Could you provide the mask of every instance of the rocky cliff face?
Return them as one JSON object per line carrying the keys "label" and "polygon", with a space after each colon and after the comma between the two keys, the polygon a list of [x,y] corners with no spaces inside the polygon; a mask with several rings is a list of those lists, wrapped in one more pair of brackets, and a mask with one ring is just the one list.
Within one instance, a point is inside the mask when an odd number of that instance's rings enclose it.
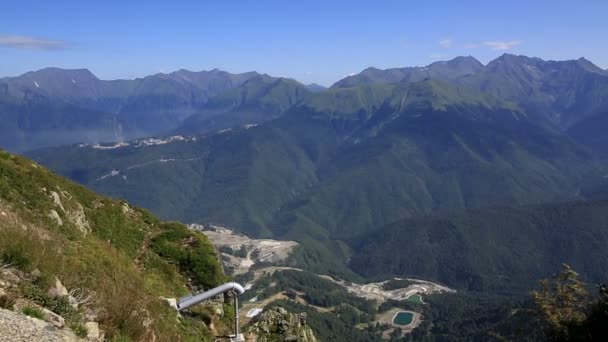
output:
{"label": "rocky cliff face", "polygon": [[279,307],[268,310],[262,313],[252,325],[247,329],[246,338],[248,342],[292,341],[305,342],[316,342],[318,341],[310,327],[306,323],[306,314],[293,314],[284,309]]}

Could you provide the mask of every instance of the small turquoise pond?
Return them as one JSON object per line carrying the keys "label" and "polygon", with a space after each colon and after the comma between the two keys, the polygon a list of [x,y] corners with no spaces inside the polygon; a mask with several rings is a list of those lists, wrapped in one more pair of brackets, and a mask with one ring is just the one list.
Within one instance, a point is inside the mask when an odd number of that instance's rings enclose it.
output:
{"label": "small turquoise pond", "polygon": [[410,312],[399,312],[394,316],[393,321],[393,323],[397,325],[401,325],[405,326],[411,324],[413,320],[414,316],[414,314]]}

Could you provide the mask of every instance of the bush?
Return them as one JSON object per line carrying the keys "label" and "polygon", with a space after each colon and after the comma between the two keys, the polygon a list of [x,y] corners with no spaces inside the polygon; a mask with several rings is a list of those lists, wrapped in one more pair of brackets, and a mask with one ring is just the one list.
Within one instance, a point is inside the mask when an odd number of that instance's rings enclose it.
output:
{"label": "bush", "polygon": [[84,325],[81,324],[83,323],[73,323],[69,325],[70,329],[74,332],[75,335],[81,338],[83,338],[87,337],[88,331]]}
{"label": "bush", "polygon": [[23,307],[21,311],[24,315],[35,318],[39,319],[43,319],[44,317],[44,313],[39,309],[34,307],[26,306],[27,307]]}

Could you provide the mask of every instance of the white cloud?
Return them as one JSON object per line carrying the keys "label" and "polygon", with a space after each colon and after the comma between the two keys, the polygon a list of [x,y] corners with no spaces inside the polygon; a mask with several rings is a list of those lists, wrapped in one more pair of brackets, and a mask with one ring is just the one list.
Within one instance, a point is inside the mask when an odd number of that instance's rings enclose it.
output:
{"label": "white cloud", "polygon": [[520,40],[515,40],[513,41],[487,41],[483,42],[483,44],[489,47],[493,50],[509,50],[516,46],[521,44],[523,42]]}
{"label": "white cloud", "polygon": [[0,35],[0,46],[8,47],[13,48],[30,49],[49,50],[54,50],[67,48],[67,43],[63,41],[57,40],[52,40],[28,36],[12,35]]}
{"label": "white cloud", "polygon": [[450,39],[444,39],[439,41],[439,45],[444,48],[450,48],[452,45],[452,40]]}

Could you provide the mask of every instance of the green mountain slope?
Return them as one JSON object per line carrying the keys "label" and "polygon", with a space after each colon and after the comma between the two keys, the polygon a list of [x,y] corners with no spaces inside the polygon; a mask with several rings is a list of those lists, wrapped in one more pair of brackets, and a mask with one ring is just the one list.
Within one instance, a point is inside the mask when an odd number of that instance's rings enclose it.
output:
{"label": "green mountain slope", "polygon": [[482,91],[519,104],[530,112],[561,127],[566,128],[585,118],[595,114],[607,105],[608,93],[608,74],[584,59],[565,61],[545,61],[535,58],[505,54],[488,64],[482,72],[457,80]]}
{"label": "green mountain slope", "polygon": [[175,131],[181,134],[201,134],[230,128],[238,125],[257,124],[278,117],[312,92],[305,86],[292,79],[276,78],[265,75],[261,75],[252,78],[237,87],[222,93],[210,99],[200,111],[186,119]]}
{"label": "green mountain slope", "polygon": [[452,82],[476,89],[482,92],[517,104],[539,122],[546,122],[565,130],[579,121],[596,114],[606,108],[608,95],[608,73],[584,58],[565,61],[547,61],[537,58],[505,54],[484,66],[472,57],[458,57],[448,62],[437,62],[423,68],[398,68],[383,70],[369,68],[356,75],[347,77],[334,84],[333,88],[356,87],[375,84],[408,83],[416,82],[426,79],[434,79]]}
{"label": "green mountain slope", "polygon": [[405,82],[417,82],[429,78],[448,80],[476,73],[482,70],[484,66],[474,58],[470,56],[464,57],[457,57],[449,61],[441,61],[433,63],[425,67],[417,67],[395,68],[385,70],[381,70],[376,68],[367,68],[357,75],[349,76],[335,83],[331,88],[343,88],[356,87],[364,85],[379,84],[385,84]]}
{"label": "green mountain slope", "polygon": [[0,79],[0,116],[8,129],[4,133],[0,146],[7,149],[17,151],[82,142],[92,142],[115,141],[165,133],[177,127],[187,117],[200,111],[210,98],[241,85],[248,80],[260,76],[255,72],[232,74],[218,70],[195,72],[182,70],[169,74],[159,74],[132,80],[100,80],[86,69],[66,70],[55,68],[46,68],[19,76]]}
{"label": "green mountain slope", "polygon": [[344,270],[344,262],[353,251],[342,242],[404,217],[430,213],[495,205],[539,203],[577,198],[581,185],[601,180],[605,173],[600,162],[588,151],[560,132],[536,125],[517,106],[468,88],[433,80],[410,84],[367,86],[358,88],[334,89],[307,98],[280,118],[256,127],[231,131],[192,141],[183,141],[153,146],[131,146],[106,150],[75,146],[32,153],[36,160],[103,193],[128,199],[165,217],[190,222],[210,222],[228,225],[255,236],[275,236],[298,240],[307,246],[297,260],[318,271]]}
{"label": "green mountain slope", "polygon": [[592,201],[557,204],[519,208],[497,208],[467,211],[451,215],[424,217],[400,220],[368,233],[353,240],[353,248],[358,251],[349,263],[352,268],[366,276],[374,277],[403,276],[412,275],[433,279],[470,290],[527,291],[535,285],[537,279],[548,276],[563,263],[575,266],[589,283],[598,283],[605,280],[605,266],[608,262],[608,253],[604,247],[608,242],[608,201]]}
{"label": "green mountain slope", "polygon": [[[226,280],[215,250],[203,234],[188,230],[184,225],[160,221],[147,211],[129,206],[126,202],[108,199],[56,175],[27,159],[0,151],[0,258],[2,286],[2,303],[9,303],[17,298],[30,304],[46,308],[64,317],[74,332],[87,334],[83,327],[86,320],[95,320],[106,333],[106,337],[121,340],[172,340],[178,338],[189,340],[213,340],[209,329],[203,321],[186,315],[176,320],[176,311],[159,297],[178,297],[187,293],[193,288],[210,288]],[[56,282],[58,278],[81,302],[76,306],[68,304],[69,295],[51,296],[49,290]]]}
{"label": "green mountain slope", "polygon": [[568,130],[568,134],[574,139],[590,147],[600,154],[605,155],[608,150],[608,134],[606,134],[606,129],[608,126],[608,106],[607,109],[599,112],[599,113],[582,120],[571,126]]}

